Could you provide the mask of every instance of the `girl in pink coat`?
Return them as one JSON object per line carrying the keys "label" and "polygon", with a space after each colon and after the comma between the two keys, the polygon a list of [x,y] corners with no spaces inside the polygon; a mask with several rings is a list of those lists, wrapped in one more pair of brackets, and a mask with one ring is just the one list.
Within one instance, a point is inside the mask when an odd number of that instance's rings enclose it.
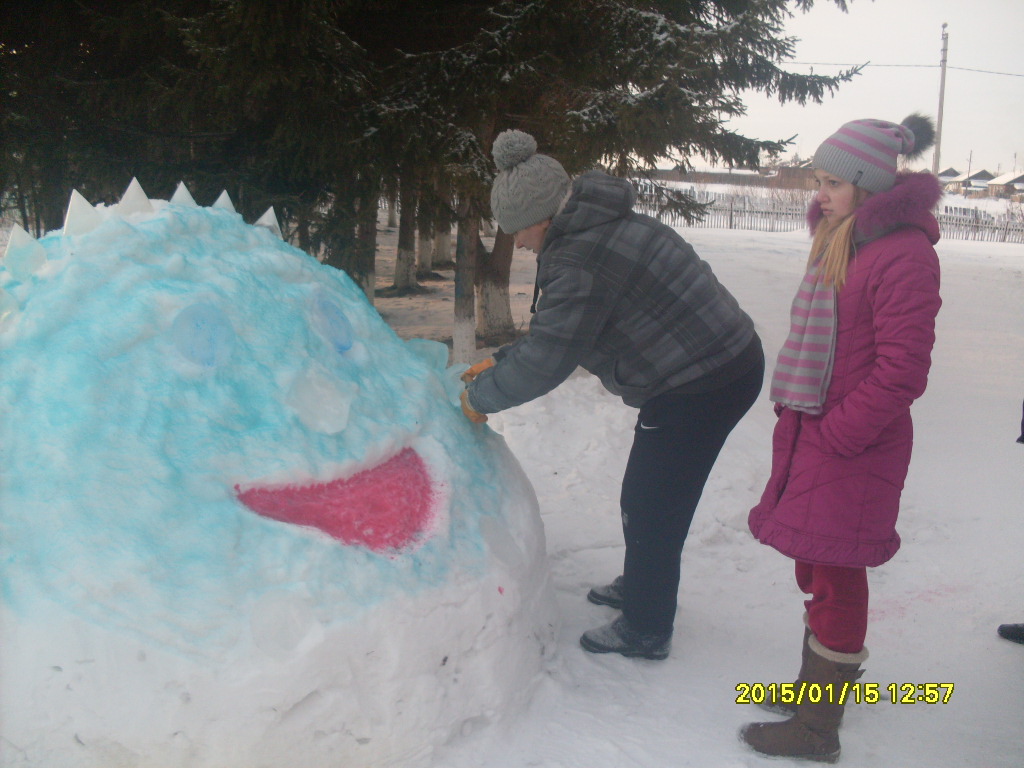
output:
{"label": "girl in pink coat", "polygon": [[931,212],[942,194],[937,178],[928,173],[897,173],[897,155],[917,156],[931,145],[934,132],[930,120],[913,114],[900,125],[880,120],[858,120],[846,124],[819,147],[814,158],[814,177],[819,191],[807,214],[813,237],[808,270],[792,306],[790,333],[778,357],[770,394],[779,415],[773,438],[773,469],[760,502],[750,513],[748,525],[756,538],[794,560],[797,586],[807,595],[803,663],[792,694],[778,697],[771,709],[791,716],[787,721],[746,725],[740,737],[761,754],[834,762],[841,752],[837,732],[843,713],[841,692],[861,676],[868,611],[867,567],[887,562],[901,545],[895,526],[912,449],[911,403],[925,391],[939,304],[938,225]]}

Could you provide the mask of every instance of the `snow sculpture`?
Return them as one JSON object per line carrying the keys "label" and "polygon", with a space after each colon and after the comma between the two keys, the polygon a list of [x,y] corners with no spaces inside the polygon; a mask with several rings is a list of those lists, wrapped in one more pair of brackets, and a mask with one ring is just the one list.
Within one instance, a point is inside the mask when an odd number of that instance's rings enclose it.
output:
{"label": "snow sculpture", "polygon": [[3,324],[6,319],[17,311],[17,302],[11,295],[4,290],[0,288],[0,324]]}
{"label": "snow sculpture", "polygon": [[224,190],[216,200],[211,207],[218,208],[231,212],[235,212],[236,210],[226,190]]}
{"label": "snow sculpture", "polygon": [[63,233],[68,236],[83,235],[95,228],[102,220],[100,213],[90,205],[86,199],[75,189],[71,195],[63,229]]}
{"label": "snow sculpture", "polygon": [[3,265],[15,280],[22,281],[27,279],[45,264],[46,258],[45,250],[19,225],[15,224],[11,231],[5,253]]}
{"label": "snow sculpture", "polygon": [[434,500],[430,477],[423,461],[415,451],[407,449],[375,468],[363,471],[348,479],[300,487],[288,486],[277,489],[237,489],[244,504],[258,513],[279,521],[314,527],[348,544],[358,544],[378,552],[407,548],[416,542],[430,522]]}
{"label": "snow sculpture", "polygon": [[181,184],[170,202],[149,199],[134,179],[118,206],[95,207],[73,192],[64,229],[37,240],[17,233],[0,268],[0,442],[4,449],[0,513],[0,766],[243,768],[337,765],[429,766],[439,745],[524,704],[552,646],[554,617],[540,519],[530,485],[498,434],[469,424],[457,408],[461,367],[447,368],[447,348],[430,341],[403,342],[386,326],[350,279],[279,240],[276,216],[246,226],[225,193],[211,208],[200,208]]}
{"label": "snow sculpture", "polygon": [[[323,291],[317,291],[314,295],[311,311],[314,327],[334,348],[338,353],[344,353],[352,347],[353,341],[353,329],[342,308]],[[445,351],[446,356],[445,365],[447,361],[447,350]]]}
{"label": "snow sculpture", "polygon": [[177,187],[169,202],[173,204],[185,207],[196,207],[197,205],[193,197],[187,188],[184,183],[180,182]]}
{"label": "snow sculpture", "polygon": [[152,205],[138,181],[134,177],[121,199],[117,207],[117,214],[123,218],[126,218],[134,214],[142,214],[151,213],[153,209]]}
{"label": "snow sculpture", "polygon": [[282,238],[282,232],[273,207],[271,206],[254,224],[254,226],[261,226],[266,228],[276,235],[277,237]]}
{"label": "snow sculpture", "polygon": [[225,363],[230,357],[234,343],[235,335],[230,322],[222,311],[213,305],[205,303],[197,303],[188,307],[178,314],[171,328],[171,334],[180,353],[186,358],[202,366],[213,367]]}

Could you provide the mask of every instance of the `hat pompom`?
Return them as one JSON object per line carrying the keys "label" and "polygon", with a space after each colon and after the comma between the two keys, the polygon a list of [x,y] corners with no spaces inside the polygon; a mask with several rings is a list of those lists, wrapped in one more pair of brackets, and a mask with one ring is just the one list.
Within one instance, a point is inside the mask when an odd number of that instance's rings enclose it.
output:
{"label": "hat pompom", "polygon": [[520,130],[510,129],[501,133],[496,137],[492,149],[492,154],[497,167],[501,171],[510,169],[534,156],[537,150],[537,142],[532,136]]}
{"label": "hat pompom", "polygon": [[930,118],[915,112],[908,116],[902,121],[901,125],[913,134],[913,143],[909,150],[900,153],[912,160],[918,158],[926,151],[933,146],[935,138],[935,127],[933,122]]}

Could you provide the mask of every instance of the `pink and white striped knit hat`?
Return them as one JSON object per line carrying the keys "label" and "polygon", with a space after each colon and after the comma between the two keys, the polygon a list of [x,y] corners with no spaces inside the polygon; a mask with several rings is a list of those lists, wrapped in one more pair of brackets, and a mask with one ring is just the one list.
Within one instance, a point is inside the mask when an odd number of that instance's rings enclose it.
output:
{"label": "pink and white striped knit hat", "polygon": [[[931,142],[930,135],[925,146],[915,136],[916,131],[908,125],[873,119],[864,119],[848,122],[820,145],[813,158],[813,166],[870,192],[877,193],[887,191],[893,187],[896,179],[898,155],[920,154]],[[911,126],[917,127],[912,121]]]}

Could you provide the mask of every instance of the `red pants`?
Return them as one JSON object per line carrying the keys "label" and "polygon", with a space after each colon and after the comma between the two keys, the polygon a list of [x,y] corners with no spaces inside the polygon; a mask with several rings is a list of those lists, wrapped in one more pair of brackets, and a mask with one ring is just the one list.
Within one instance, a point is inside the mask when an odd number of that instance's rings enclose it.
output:
{"label": "red pants", "polygon": [[796,560],[795,567],[796,582],[801,591],[812,596],[805,602],[808,618],[808,626],[822,645],[831,650],[843,653],[859,653],[863,648],[867,629],[868,593],[866,567],[847,567],[813,564]]}

